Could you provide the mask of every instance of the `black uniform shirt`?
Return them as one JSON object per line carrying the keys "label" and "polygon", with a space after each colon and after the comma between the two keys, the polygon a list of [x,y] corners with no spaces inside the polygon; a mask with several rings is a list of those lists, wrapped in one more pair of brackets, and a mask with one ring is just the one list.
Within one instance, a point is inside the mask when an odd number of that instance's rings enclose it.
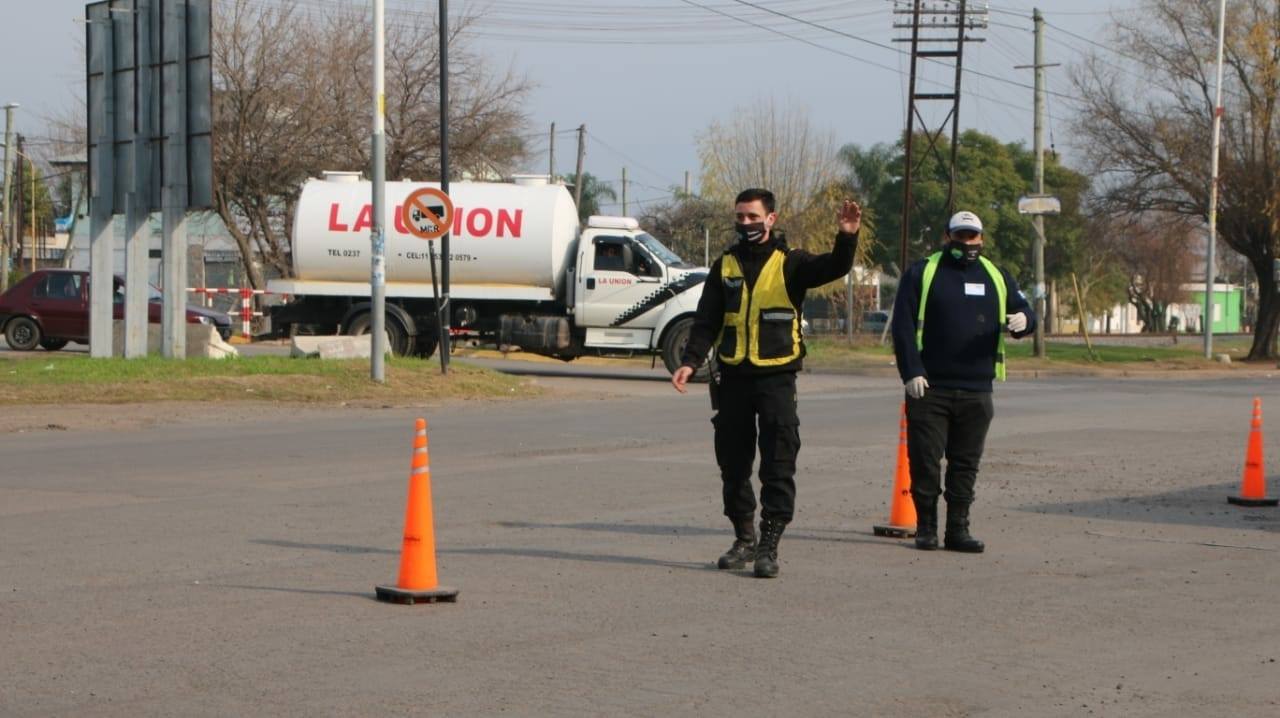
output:
{"label": "black uniform shirt", "polygon": [[[997,292],[993,280],[980,262],[965,263],[943,252],[927,300],[923,337],[923,352],[917,349],[916,338],[918,310],[926,260],[918,261],[910,267],[901,281],[894,307],[892,330],[897,367],[904,383],[917,376],[925,376],[931,387],[987,392],[992,390],[999,333],[1006,330],[999,323]],[[1037,318],[1013,277],[1000,268],[1006,284],[1006,314],[1024,312],[1028,319],[1027,327],[1012,336],[1018,338],[1033,333]]]}

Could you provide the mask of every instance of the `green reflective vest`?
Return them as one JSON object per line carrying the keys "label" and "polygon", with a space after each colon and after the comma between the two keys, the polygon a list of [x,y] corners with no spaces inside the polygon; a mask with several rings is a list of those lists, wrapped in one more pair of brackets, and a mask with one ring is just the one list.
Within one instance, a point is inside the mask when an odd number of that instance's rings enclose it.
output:
{"label": "green reflective vest", "polygon": [[[986,271],[995,286],[999,305],[997,313],[997,329],[998,339],[995,369],[996,379],[1004,381],[1006,377],[1004,325],[1006,321],[1007,287],[1002,274],[995,265],[985,257],[979,256],[979,262]],[[922,287],[918,310],[916,336],[917,349],[923,352],[923,333],[926,303],[933,280],[942,257],[942,251],[929,256],[923,272]]]}

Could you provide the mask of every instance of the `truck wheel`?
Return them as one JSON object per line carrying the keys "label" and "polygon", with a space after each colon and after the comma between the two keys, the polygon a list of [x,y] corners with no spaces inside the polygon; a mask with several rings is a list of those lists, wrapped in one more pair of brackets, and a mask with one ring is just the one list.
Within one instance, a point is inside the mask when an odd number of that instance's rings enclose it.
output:
{"label": "truck wheel", "polygon": [[[385,323],[385,330],[389,346],[393,354],[397,356],[408,356],[413,353],[414,338],[409,336],[406,330],[394,317],[388,316]],[[353,336],[361,336],[370,333],[371,317],[369,313],[363,313],[351,320],[343,334]]]}
{"label": "truck wheel", "polygon": [[[693,318],[687,317],[676,322],[667,332],[662,345],[662,355],[664,363],[669,372],[674,373],[681,365],[681,359],[687,345],[693,324]],[[695,382],[705,382],[709,380],[711,363],[710,358],[692,375],[691,380]]]}
{"label": "truck wheel", "polygon": [[40,346],[48,351],[57,351],[63,348],[69,343],[68,340],[45,338],[40,341]]}
{"label": "truck wheel", "polygon": [[425,331],[425,333],[419,333],[415,339],[414,346],[414,354],[420,358],[427,359],[434,355],[438,348],[439,343],[438,330],[434,327],[428,325],[424,327],[420,326],[420,332]]}
{"label": "truck wheel", "polygon": [[10,348],[17,351],[29,351],[34,349],[40,342],[42,334],[40,327],[34,320],[26,316],[13,318],[6,327],[5,338]]}

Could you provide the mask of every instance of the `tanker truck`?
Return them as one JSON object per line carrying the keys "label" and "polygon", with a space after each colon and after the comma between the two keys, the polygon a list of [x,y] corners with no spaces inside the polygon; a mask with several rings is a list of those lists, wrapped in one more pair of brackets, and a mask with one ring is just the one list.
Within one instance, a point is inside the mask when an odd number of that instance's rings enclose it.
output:
{"label": "tanker truck", "polygon": [[[545,178],[525,178],[512,183],[455,182],[448,193],[454,206],[450,243],[449,330],[457,337],[567,360],[588,354],[612,356],[642,354],[661,356],[669,371],[678,368],[708,269],[688,264],[629,217],[593,216],[581,228],[574,201],[564,185],[548,184]],[[269,280],[268,291],[289,296],[288,302],[270,308],[272,334],[279,336],[298,334],[366,334],[371,326],[370,271],[371,186],[353,173],[332,173],[305,183],[297,204],[292,241],[293,277]],[[412,191],[435,183],[387,182],[385,215],[386,327],[391,350],[398,355],[432,356],[439,344],[431,272],[432,251],[439,263],[439,242],[418,239],[406,229],[400,209]]]}

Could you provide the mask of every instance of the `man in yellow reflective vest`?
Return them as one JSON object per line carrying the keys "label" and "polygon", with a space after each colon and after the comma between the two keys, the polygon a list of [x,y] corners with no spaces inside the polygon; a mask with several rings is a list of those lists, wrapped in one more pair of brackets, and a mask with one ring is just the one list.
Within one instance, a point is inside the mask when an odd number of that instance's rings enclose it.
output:
{"label": "man in yellow reflective vest", "polygon": [[[1019,339],[1035,331],[1036,316],[1012,277],[983,256],[983,225],[976,214],[962,210],[951,217],[944,238],[948,244],[940,251],[912,265],[902,277],[895,302],[892,328],[897,365],[905,388],[908,425],[908,449],[913,498],[917,514],[916,547],[922,550],[939,549],[937,500],[941,492],[948,504],[943,549],[980,554],[986,547],[969,533],[969,513],[986,436],[993,415],[992,380],[1005,377],[1004,331]],[[941,460],[946,459],[945,494],[942,490]]]}
{"label": "man in yellow reflective vest", "polygon": [[[816,255],[788,247],[780,231],[774,229],[777,218],[774,194],[761,188],[741,191],[735,202],[735,231],[738,242],[712,264],[697,310],[697,314],[680,366],[671,377],[676,390],[685,394],[687,381],[715,346],[718,371],[713,373],[712,396],[715,456],[721,472],[724,513],[734,525],[735,543],[716,563],[720,569],[740,569],[752,562],[755,576],[769,578],[778,576],[777,547],[785,526],[793,519],[795,494],[795,464],[800,445],[795,378],[805,354],[801,314],[806,291],[844,277],[852,267],[862,215],[857,203],[845,201],[837,219],[839,228],[832,252]],[[756,497],[750,480],[758,442],[761,516],[759,536],[754,527]]]}

